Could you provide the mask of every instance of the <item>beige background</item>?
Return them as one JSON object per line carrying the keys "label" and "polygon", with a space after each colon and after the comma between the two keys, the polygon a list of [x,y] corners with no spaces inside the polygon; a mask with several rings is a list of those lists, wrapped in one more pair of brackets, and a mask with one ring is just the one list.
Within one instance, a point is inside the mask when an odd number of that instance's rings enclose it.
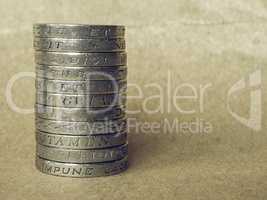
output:
{"label": "beige background", "polygon": [[[267,199],[267,169],[266,104],[267,4],[265,0],[202,0],[148,0],[144,1],[122,0],[83,1],[63,0],[58,1],[46,0],[0,0],[0,7],[0,112],[0,199],[8,200],[21,199],[81,199],[193,199]],[[130,168],[124,174],[106,178],[84,179],[72,179],[49,176],[39,173],[34,166],[34,131],[33,114],[25,115],[14,112],[8,107],[5,97],[5,90],[8,80],[18,72],[34,72],[32,42],[32,24],[36,22],[63,22],[97,24],[122,24],[127,26],[127,44],[129,76],[129,83],[135,83],[143,86],[149,83],[158,83],[165,89],[168,71],[172,74],[172,87],[188,82],[196,87],[210,83],[212,87],[205,94],[205,110],[191,115],[182,114],[173,109],[168,113],[147,114],[142,112],[135,116],[140,121],[159,122],[165,118],[169,120],[176,118],[183,121],[190,121],[197,117],[209,121],[213,127],[213,132],[206,134],[180,134],[176,132],[169,134],[153,134],[131,131],[129,135],[130,149]],[[255,131],[239,122],[231,116],[226,107],[227,92],[232,85],[242,78],[246,78],[257,69],[261,69],[262,79],[262,130]],[[13,100],[20,106],[30,108],[34,102],[34,82],[30,77],[16,82],[13,89]],[[249,89],[233,98],[232,107],[243,116],[248,116],[249,104]],[[128,103],[130,108],[141,108],[143,100],[132,100]],[[190,100],[182,103],[183,108],[197,108],[196,102]],[[144,89],[146,96],[152,95],[154,90]],[[164,94],[164,105],[166,105],[173,93],[169,97]],[[156,100],[150,106],[158,106]],[[135,91],[129,90],[129,96]]]}

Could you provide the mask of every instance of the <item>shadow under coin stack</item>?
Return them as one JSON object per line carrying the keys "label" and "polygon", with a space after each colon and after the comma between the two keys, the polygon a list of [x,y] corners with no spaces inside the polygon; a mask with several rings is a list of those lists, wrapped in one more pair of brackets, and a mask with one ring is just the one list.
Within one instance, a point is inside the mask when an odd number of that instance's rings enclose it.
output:
{"label": "shadow under coin stack", "polygon": [[60,176],[77,177],[89,177],[113,175],[121,172],[127,169],[128,162],[127,123],[125,117],[127,78],[125,43],[125,28],[121,26],[84,25],[66,24],[35,24],[33,28],[36,70],[36,133],[37,147],[36,166],[43,173]]}

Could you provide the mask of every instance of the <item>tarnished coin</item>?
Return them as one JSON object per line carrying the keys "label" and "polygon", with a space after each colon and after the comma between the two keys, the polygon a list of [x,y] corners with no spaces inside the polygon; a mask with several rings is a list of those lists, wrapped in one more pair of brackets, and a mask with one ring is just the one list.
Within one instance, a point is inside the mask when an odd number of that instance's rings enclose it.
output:
{"label": "tarnished coin", "polygon": [[50,147],[45,146],[38,144],[37,145],[37,154],[39,157],[53,161],[63,162],[80,163],[91,163],[106,162],[118,160],[124,158],[128,153],[128,145],[127,143],[125,144],[120,146],[108,148],[106,149],[88,149],[84,150],[70,149],[66,149]]}
{"label": "tarnished coin", "polygon": [[47,51],[66,52],[116,52],[125,51],[125,40],[121,38],[109,39],[75,39],[53,38],[34,38],[34,46],[35,50]]}
{"label": "tarnished coin", "polygon": [[125,28],[124,26],[112,25],[96,25],[76,24],[34,24],[33,29],[33,33],[35,37],[62,38],[75,38],[79,39],[96,38],[123,38],[125,34]]}
{"label": "tarnished coin", "polygon": [[36,76],[40,78],[50,79],[63,80],[67,81],[70,80],[74,81],[95,80],[125,80],[127,77],[127,70],[126,66],[101,67],[76,67],[58,66],[40,65],[36,65]]}
{"label": "tarnished coin", "polygon": [[36,81],[36,90],[40,92],[58,93],[61,94],[103,94],[118,93],[122,91],[120,90],[126,90],[127,88],[127,84],[126,80],[113,80],[86,81],[70,81],[56,80],[52,80],[37,78]]}
{"label": "tarnished coin", "polygon": [[117,119],[125,117],[125,108],[121,107],[117,107],[97,108],[72,108],[56,107],[41,105],[36,104],[36,116],[45,119],[57,120],[66,121],[88,122],[97,121],[103,121]]}
{"label": "tarnished coin", "polygon": [[44,159],[43,159],[39,157],[36,158],[36,166],[38,170],[44,173],[51,175],[69,177],[92,177],[105,176],[114,175],[122,172],[126,170],[128,166],[128,158],[127,156],[119,160],[111,162],[102,163],[88,164],[81,164],[65,163],[52,161]]}
{"label": "tarnished coin", "polygon": [[37,91],[36,96],[36,100],[37,104],[52,106],[61,107],[70,107],[74,108],[75,107],[79,108],[86,107],[99,107],[97,108],[112,106],[126,106],[126,93],[103,94],[95,94],[89,95],[91,94],[83,95],[75,95],[61,94],[57,94],[44,92],[38,93]]}
{"label": "tarnished coin", "polygon": [[69,122],[65,121],[53,120],[43,119],[36,117],[35,122],[36,120],[36,129],[42,131],[51,133],[55,134],[70,135],[95,135],[110,134],[114,134],[118,132],[125,132],[127,129],[127,121],[125,118],[114,120],[105,121],[91,122]]}
{"label": "tarnished coin", "polygon": [[61,66],[62,65],[71,66],[75,67],[76,66],[80,67],[85,66],[89,67],[92,66],[102,66],[100,67],[109,66],[122,66],[126,65],[127,59],[126,53],[124,52],[101,53],[88,53],[66,52],[51,52],[39,51],[35,51],[35,60],[36,64],[51,65],[57,65]]}
{"label": "tarnished coin", "polygon": [[61,148],[70,149],[92,149],[107,148],[122,145],[126,143],[127,141],[127,136],[126,132],[121,132],[113,134],[99,135],[74,136],[68,135],[60,135],[47,133],[39,131],[37,131],[36,134],[37,143],[38,143],[45,146]]}

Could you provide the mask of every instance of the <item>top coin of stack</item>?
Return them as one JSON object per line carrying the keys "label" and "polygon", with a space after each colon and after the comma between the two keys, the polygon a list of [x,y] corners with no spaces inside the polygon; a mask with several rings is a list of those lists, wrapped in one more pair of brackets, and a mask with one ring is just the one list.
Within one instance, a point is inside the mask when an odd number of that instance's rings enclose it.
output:
{"label": "top coin of stack", "polygon": [[67,24],[35,24],[33,28],[36,70],[36,128],[37,150],[36,166],[41,171],[47,174],[62,176],[79,177],[105,176],[115,174],[125,170],[127,166],[128,150],[125,115],[127,76],[125,45],[125,26],[114,26]]}

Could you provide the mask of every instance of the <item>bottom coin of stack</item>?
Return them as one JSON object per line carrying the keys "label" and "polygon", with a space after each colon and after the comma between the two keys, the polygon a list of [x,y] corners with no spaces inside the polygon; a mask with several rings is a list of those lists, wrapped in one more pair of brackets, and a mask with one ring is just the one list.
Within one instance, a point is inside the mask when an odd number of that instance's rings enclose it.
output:
{"label": "bottom coin of stack", "polygon": [[110,162],[100,163],[88,163],[84,164],[68,163],[59,162],[47,160],[39,157],[36,158],[36,165],[39,170],[44,173],[46,173],[52,175],[62,176],[75,177],[94,177],[103,176],[114,175],[119,173],[127,169],[128,161],[127,162],[128,157],[127,156],[123,158],[122,159]]}
{"label": "bottom coin of stack", "polygon": [[[37,143],[37,153],[36,166],[41,172],[52,175],[74,177],[92,177],[113,175],[121,172],[127,169],[128,157],[128,152],[127,135],[126,131],[120,131],[113,133],[108,133],[93,135],[65,135],[46,132],[39,130],[37,125],[36,137]],[[39,123],[49,124],[50,120],[38,118]]]}

